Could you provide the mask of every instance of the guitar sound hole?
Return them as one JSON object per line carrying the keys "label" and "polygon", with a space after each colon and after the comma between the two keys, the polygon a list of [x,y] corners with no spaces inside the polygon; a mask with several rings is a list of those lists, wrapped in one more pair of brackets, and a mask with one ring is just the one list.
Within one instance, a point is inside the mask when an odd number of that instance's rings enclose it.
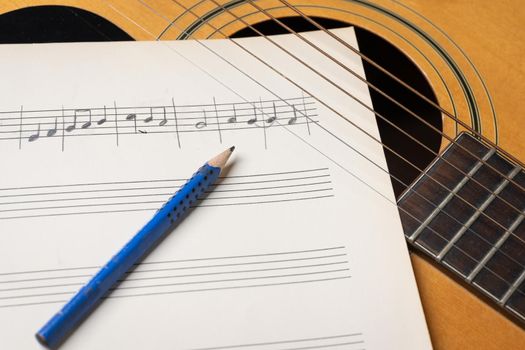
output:
{"label": "guitar sound hole", "polygon": [[[375,111],[401,129],[430,148],[433,152],[429,151],[381,118],[376,116],[381,137],[383,143],[407,160],[410,164],[404,161],[397,155],[385,148],[385,154],[389,170],[392,175],[392,181],[395,194],[397,198],[404,190],[421,172],[412,165],[423,170],[435,157],[439,150],[441,142],[441,135],[393,103],[373,89],[369,89]],[[437,99],[430,85],[422,73],[410,59],[394,46],[384,39],[366,30],[356,27],[356,35],[361,53],[387,70],[432,101],[437,104]],[[364,67],[367,80],[439,130],[442,130],[442,119],[439,111],[370,64],[364,61]],[[297,32],[316,30],[316,28],[305,20],[299,17],[281,18],[281,21]],[[265,21],[253,26],[258,30],[267,35],[288,33],[285,29],[273,21]],[[345,27],[350,24],[323,18],[313,18],[327,29]],[[233,37],[258,36],[250,27],[235,33]]]}
{"label": "guitar sound hole", "polygon": [[129,35],[109,21],[93,13],[78,8],[63,6],[37,6],[24,8],[0,15],[0,43],[39,43],[62,42],[86,42],[109,41],[125,41],[134,40]]}

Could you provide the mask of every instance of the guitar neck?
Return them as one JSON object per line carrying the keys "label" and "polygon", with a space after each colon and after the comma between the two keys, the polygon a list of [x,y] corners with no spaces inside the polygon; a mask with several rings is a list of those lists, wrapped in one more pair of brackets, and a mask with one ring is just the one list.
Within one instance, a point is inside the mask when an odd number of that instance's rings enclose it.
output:
{"label": "guitar neck", "polygon": [[402,223],[408,243],[425,253],[450,270],[462,280],[490,298],[500,308],[511,314],[521,321],[525,323],[525,223],[524,219],[525,199],[525,173],[521,166],[506,159],[493,148],[489,147],[469,134],[463,132],[447,148],[404,193],[398,201]]}

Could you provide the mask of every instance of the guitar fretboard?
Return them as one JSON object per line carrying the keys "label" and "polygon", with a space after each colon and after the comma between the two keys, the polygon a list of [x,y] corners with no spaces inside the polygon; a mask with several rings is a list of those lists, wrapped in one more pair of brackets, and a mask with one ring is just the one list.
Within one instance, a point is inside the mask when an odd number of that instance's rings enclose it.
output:
{"label": "guitar fretboard", "polygon": [[407,240],[413,246],[423,251],[455,273],[462,280],[489,297],[500,307],[525,323],[525,173],[521,167],[504,158],[493,148],[489,147],[467,133],[462,133],[425,171],[419,178],[401,197],[398,202],[402,222]]}

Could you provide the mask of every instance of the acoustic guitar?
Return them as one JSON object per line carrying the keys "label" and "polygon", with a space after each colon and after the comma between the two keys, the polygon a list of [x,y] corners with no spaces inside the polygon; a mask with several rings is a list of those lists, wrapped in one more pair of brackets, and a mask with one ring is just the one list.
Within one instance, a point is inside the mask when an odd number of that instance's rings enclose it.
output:
{"label": "acoustic guitar", "polygon": [[303,30],[323,30],[350,25],[355,26],[360,50],[348,49],[348,55],[361,55],[365,71],[407,241],[413,252],[412,261],[433,343],[436,349],[521,349],[525,348],[525,191],[525,174],[521,161],[525,160],[524,118],[525,68],[522,62],[525,51],[525,9],[519,0],[493,1],[383,0],[65,0],[19,0],[0,2],[0,42],[94,41],[99,40],[176,40],[269,35],[279,33],[291,33],[300,37]]}

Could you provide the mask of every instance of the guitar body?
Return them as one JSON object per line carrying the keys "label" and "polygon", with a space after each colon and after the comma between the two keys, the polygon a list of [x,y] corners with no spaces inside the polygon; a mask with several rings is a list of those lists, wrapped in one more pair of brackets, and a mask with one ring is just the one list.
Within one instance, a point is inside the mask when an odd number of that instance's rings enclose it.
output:
{"label": "guitar body", "polygon": [[[304,13],[315,18],[326,18],[354,25],[381,37],[395,46],[419,69],[433,91],[433,98],[441,107],[521,161],[525,161],[525,138],[521,134],[525,124],[525,118],[521,114],[525,107],[525,67],[522,62],[525,51],[525,29],[522,24],[525,19],[525,9],[519,0],[493,1],[387,0],[357,1],[333,0],[288,0]],[[269,21],[268,16],[250,5],[248,1],[220,1],[228,10],[222,9],[211,1],[177,0],[192,11],[186,11],[173,0],[146,1],[147,5],[138,0],[72,0],[34,1],[19,0],[0,3],[0,14],[38,5],[57,5],[70,6],[91,12],[111,22],[136,40],[171,40],[187,38],[221,38],[241,31],[249,24]],[[433,344],[436,349],[520,349],[525,343],[525,332],[515,323],[487,303],[485,299],[455,280],[445,271],[417,254],[412,254],[412,260]],[[263,0],[256,3],[275,17],[299,17],[297,13],[277,0]],[[465,128],[447,115],[440,113],[442,131],[453,138]],[[437,152],[447,146],[450,141],[443,137],[437,147]],[[237,20],[232,13],[244,20]]]}

